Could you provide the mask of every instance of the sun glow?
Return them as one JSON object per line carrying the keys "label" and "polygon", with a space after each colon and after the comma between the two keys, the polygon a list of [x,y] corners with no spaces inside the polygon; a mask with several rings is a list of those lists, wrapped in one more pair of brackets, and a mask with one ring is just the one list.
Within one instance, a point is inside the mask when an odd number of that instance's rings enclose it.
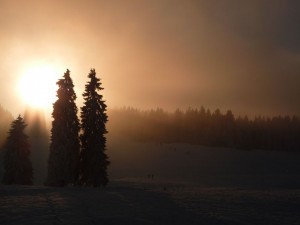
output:
{"label": "sun glow", "polygon": [[20,79],[19,84],[19,93],[25,103],[30,106],[35,108],[46,109],[51,107],[54,102],[56,98],[56,92],[57,88],[56,83],[58,79],[59,75],[59,70],[55,66],[47,65],[35,65],[31,66],[24,70]]}

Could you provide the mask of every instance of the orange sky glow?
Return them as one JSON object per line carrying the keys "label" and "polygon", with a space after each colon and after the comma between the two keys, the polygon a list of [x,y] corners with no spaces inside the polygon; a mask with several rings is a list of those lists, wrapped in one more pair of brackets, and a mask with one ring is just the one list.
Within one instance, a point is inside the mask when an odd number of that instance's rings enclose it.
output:
{"label": "orange sky glow", "polygon": [[[147,109],[161,107],[171,110],[176,108],[199,107],[203,105],[212,109],[219,108],[224,111],[230,109],[239,114],[300,114],[300,62],[299,25],[300,17],[294,9],[298,7],[284,1],[238,1],[232,0],[219,2],[215,1],[173,0],[114,0],[110,1],[98,0],[77,1],[63,0],[58,1],[40,0],[17,1],[7,0],[0,0],[0,80],[0,104],[16,115],[24,112],[26,105],[41,105],[50,113],[54,98],[50,92],[55,94],[55,81],[62,76],[66,69],[70,69],[78,100],[78,108],[82,105],[82,95],[89,70],[94,67],[105,88],[103,94],[109,108],[128,106]],[[24,87],[29,84],[23,80],[34,79],[36,72],[45,77],[36,82],[44,86],[46,103],[37,102]],[[48,68],[49,74],[38,67]]]}

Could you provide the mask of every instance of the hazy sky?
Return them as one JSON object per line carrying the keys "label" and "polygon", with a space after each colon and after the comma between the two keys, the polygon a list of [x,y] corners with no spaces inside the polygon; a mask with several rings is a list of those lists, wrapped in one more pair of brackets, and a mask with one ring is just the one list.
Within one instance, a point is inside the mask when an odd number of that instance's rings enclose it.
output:
{"label": "hazy sky", "polygon": [[130,106],[145,108],[160,106],[168,109],[205,106],[214,109],[218,107],[222,110],[231,109],[236,113],[263,114],[271,113],[276,114],[283,113],[300,114],[300,1],[274,0],[203,0],[86,0],[82,1],[68,0],[0,0],[0,104],[14,113],[18,113],[25,108],[15,87],[26,66],[39,62],[55,65],[62,76],[66,68],[70,69],[75,86],[79,105],[89,69],[93,67],[101,78],[105,89],[103,93],[109,107]]}

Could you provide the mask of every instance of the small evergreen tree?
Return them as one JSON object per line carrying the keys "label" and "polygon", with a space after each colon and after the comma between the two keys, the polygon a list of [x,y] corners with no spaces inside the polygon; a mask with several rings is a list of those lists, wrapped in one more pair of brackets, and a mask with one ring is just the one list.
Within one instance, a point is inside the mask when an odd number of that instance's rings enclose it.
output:
{"label": "small evergreen tree", "polygon": [[80,129],[79,124],[79,120],[77,116],[78,109],[75,103],[76,95],[73,89],[74,85],[70,76],[70,72],[68,69],[61,80],[60,78],[57,83],[59,87],[57,91],[57,100],[53,106],[53,114],[52,112],[53,119],[51,133],[50,153],[48,163],[48,176],[46,182],[47,185],[54,186],[64,186],[70,184],[76,185],[78,183],[79,175],[79,154],[80,148],[79,131]]}
{"label": "small evergreen tree", "polygon": [[2,183],[5,184],[15,184],[28,185],[32,185],[33,175],[32,163],[29,158],[30,154],[30,145],[28,141],[28,136],[24,132],[25,127],[27,126],[24,121],[20,114],[17,119],[12,122],[10,130],[4,146],[5,151],[4,162],[4,167],[5,171]]}
{"label": "small evergreen tree", "polygon": [[101,86],[100,80],[96,76],[96,72],[92,68],[88,76],[90,80],[85,87],[85,91],[83,95],[85,101],[81,111],[82,133],[80,137],[82,147],[80,159],[81,161],[81,178],[80,180],[82,185],[93,186],[95,187],[100,186],[106,186],[108,182],[107,167],[109,164],[108,157],[106,154],[106,139],[105,135],[107,132],[106,127],[106,123],[108,119],[106,112],[107,107],[104,100],[103,102],[102,98],[104,97],[96,92],[104,89]]}

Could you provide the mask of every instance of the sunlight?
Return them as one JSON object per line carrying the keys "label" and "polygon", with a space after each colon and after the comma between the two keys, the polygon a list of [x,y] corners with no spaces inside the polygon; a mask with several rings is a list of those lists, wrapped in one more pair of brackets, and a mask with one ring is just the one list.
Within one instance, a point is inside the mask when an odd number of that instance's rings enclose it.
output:
{"label": "sunlight", "polygon": [[39,64],[27,66],[22,75],[19,81],[19,93],[23,100],[25,104],[31,107],[37,108],[44,109],[50,108],[52,104],[56,98],[56,92],[57,88],[56,83],[58,79],[60,73],[58,68],[53,65],[49,64]]}

